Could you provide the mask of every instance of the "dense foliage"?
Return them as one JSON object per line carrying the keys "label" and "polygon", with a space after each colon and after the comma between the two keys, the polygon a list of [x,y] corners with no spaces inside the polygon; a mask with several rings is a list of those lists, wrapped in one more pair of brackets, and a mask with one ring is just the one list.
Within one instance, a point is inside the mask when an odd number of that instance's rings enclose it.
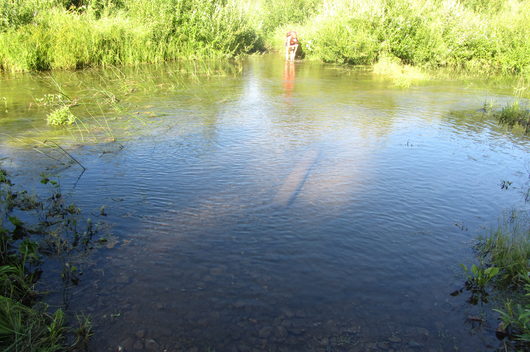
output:
{"label": "dense foliage", "polygon": [[[502,71],[506,73],[530,73],[530,27],[527,23],[530,19],[530,0],[497,0],[493,1],[479,0],[469,1],[443,0],[325,0],[317,13],[302,26],[293,25],[302,36],[305,52],[308,57],[329,62],[355,64],[372,64],[381,56],[393,55],[404,64],[428,67],[448,67],[481,70]],[[281,27],[276,32],[278,46],[286,27]]]}
{"label": "dense foliage", "polygon": [[132,64],[146,62],[160,62],[180,58],[229,57],[255,50],[258,39],[256,32],[249,23],[245,14],[235,2],[222,0],[137,0],[107,1],[103,0],[67,1],[41,0],[8,0],[1,5],[0,14],[0,68],[13,71],[24,71],[63,68],[70,69],[96,65]]}
{"label": "dense foliage", "polygon": [[299,32],[304,53],[308,58],[329,62],[351,64],[373,64],[383,57],[395,57],[403,64],[430,68],[445,67],[530,74],[530,0],[244,0],[4,0],[0,5],[0,69],[20,71],[60,68],[77,68],[93,65],[133,64],[143,62],[158,62],[181,58],[206,58],[231,57],[262,49],[264,40],[269,48],[283,49],[283,38],[287,30],[294,29]]}

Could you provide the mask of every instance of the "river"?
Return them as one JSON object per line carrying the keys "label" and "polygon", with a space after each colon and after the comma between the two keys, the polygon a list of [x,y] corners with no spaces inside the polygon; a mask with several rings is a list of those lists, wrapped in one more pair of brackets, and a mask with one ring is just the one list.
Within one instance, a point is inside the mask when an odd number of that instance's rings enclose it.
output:
{"label": "river", "polygon": [[[269,55],[211,68],[206,75],[175,64],[4,76],[0,78],[0,158],[5,167],[32,189],[39,191],[38,176],[43,171],[59,176],[62,189],[88,215],[96,217],[104,212],[112,244],[95,251],[84,263],[80,284],[72,288],[69,309],[92,315],[95,332],[89,347],[91,351],[159,351],[493,351],[501,344],[495,339],[496,317],[489,306],[466,304],[466,294],[454,297],[449,294],[463,286],[464,276],[459,264],[474,262],[473,239],[496,227],[504,211],[528,208],[523,195],[529,179],[529,137],[508,131],[479,113],[485,101],[501,104],[513,98],[509,79],[440,78],[403,89],[363,68],[352,69],[308,62],[284,63],[279,56]],[[85,124],[67,129],[46,126],[48,108],[41,98],[61,91],[75,104],[71,109]],[[86,168],[85,172],[63,152],[44,140],[53,140]],[[468,319],[482,314],[486,319],[481,325]],[[50,303],[62,297],[58,292],[49,296]]]}

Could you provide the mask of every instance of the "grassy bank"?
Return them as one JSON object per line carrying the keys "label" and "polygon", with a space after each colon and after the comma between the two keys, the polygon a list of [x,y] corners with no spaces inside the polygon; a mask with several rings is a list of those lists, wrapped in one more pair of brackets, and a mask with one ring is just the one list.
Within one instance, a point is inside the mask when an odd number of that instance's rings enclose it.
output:
{"label": "grassy bank", "polygon": [[285,32],[289,27],[298,30],[306,57],[327,62],[350,64],[374,64],[382,57],[392,56],[400,60],[402,64],[432,68],[443,67],[460,68],[472,70],[530,74],[530,25],[530,0],[501,0],[489,1],[481,0],[467,1],[445,0],[324,0],[315,13],[302,23],[295,21],[278,26],[268,41],[270,46],[281,49]]}
{"label": "grassy bank", "polygon": [[49,0],[6,0],[0,6],[0,69],[7,71],[25,71],[55,69],[73,69],[96,65],[117,65],[160,62],[182,58],[210,58],[231,57],[251,52],[259,47],[259,39],[244,10],[237,1],[214,0],[99,0],[71,1]]}
{"label": "grassy bank", "polygon": [[53,309],[41,302],[42,294],[35,289],[42,274],[42,264],[45,259],[51,257],[60,258],[63,264],[61,277],[65,288],[76,284],[79,279],[79,271],[73,258],[77,255],[90,249],[97,231],[89,222],[83,226],[79,218],[79,209],[72,205],[66,204],[55,181],[43,177],[41,182],[51,186],[51,194],[48,198],[40,199],[14,185],[4,169],[0,169],[0,344],[2,351],[60,351],[73,350],[84,345],[91,334],[90,322],[85,316],[78,316],[76,322],[61,309]]}
{"label": "grassy bank", "polygon": [[530,75],[530,0],[242,0],[4,0],[0,5],[0,69],[6,71],[25,71],[63,68],[70,69],[98,65],[115,65],[165,61],[183,58],[226,58],[261,50],[264,42],[271,48],[282,50],[285,31],[292,29],[298,30],[300,36],[302,53],[306,58],[334,63],[372,65],[388,57],[396,58],[403,65],[433,68],[446,67],[485,72],[498,72]]}

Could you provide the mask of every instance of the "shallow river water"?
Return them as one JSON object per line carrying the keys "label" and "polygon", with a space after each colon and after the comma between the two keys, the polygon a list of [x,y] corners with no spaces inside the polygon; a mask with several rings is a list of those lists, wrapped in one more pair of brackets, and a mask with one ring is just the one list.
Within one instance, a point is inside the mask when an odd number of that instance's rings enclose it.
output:
{"label": "shallow river water", "polygon": [[[226,69],[214,69],[208,76],[190,74],[175,65],[31,75],[10,75],[0,79],[0,150],[3,166],[37,190],[37,175],[44,170],[56,174],[69,197],[88,214],[97,215],[103,205],[112,235],[110,245],[94,252],[84,264],[80,284],[72,289],[69,308],[92,315],[95,331],[90,351],[358,351],[493,351],[502,344],[494,336],[497,320],[490,307],[468,305],[466,293],[454,298],[450,293],[464,285],[460,263],[473,263],[472,240],[496,226],[504,211],[527,208],[524,197],[530,170],[530,139],[499,127],[495,122],[477,113],[486,101],[501,104],[512,99],[510,83],[475,79],[438,79],[407,88],[395,87],[392,82],[362,69],[349,70],[333,66],[300,62],[285,65],[279,56],[250,58]],[[91,128],[53,129],[45,125],[46,107],[38,107],[35,99],[60,91],[81,102],[71,110],[84,117]],[[41,143],[52,138],[87,168],[84,174],[74,162],[62,167],[66,155]],[[468,318],[484,313],[486,321],[479,325]],[[501,187],[504,180],[511,183],[507,190]],[[62,295],[51,293],[50,303]]]}

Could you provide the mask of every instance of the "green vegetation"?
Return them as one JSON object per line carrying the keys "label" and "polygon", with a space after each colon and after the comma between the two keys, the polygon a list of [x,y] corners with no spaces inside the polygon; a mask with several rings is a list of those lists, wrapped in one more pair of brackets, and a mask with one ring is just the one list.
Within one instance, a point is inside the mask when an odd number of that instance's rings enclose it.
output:
{"label": "green vegetation", "polygon": [[270,33],[280,26],[287,24],[302,24],[315,15],[322,3],[322,0],[291,0],[277,1],[274,0],[270,1],[263,1],[260,16],[261,28],[264,33]]}
{"label": "green vegetation", "polygon": [[522,105],[519,101],[515,101],[503,107],[499,112],[492,113],[498,120],[500,124],[506,125],[511,128],[517,125],[523,128],[526,133],[530,132],[530,109],[526,106]]}
{"label": "green vegetation", "polygon": [[405,65],[431,68],[446,67],[479,71],[530,74],[530,0],[240,0],[4,0],[0,6],[0,69],[7,71],[26,71],[62,68],[73,69],[96,65],[122,65],[190,58],[227,58],[249,53],[268,47],[283,51],[283,42],[286,30],[296,29],[300,35],[302,54],[308,58],[332,63],[372,65],[388,57]]}
{"label": "green vegetation", "polygon": [[276,40],[272,44],[279,48],[279,39],[288,27],[297,27],[307,57],[328,62],[352,64],[373,64],[382,56],[392,56],[400,60],[403,64],[433,68],[446,67],[486,71],[501,71],[507,73],[530,73],[530,58],[527,54],[530,50],[530,29],[527,24],[530,17],[530,1],[526,0],[467,1],[409,0],[324,0],[318,11],[302,25],[285,24],[276,30]]}
{"label": "green vegetation", "polygon": [[6,0],[0,8],[0,69],[8,71],[24,71],[54,69],[73,69],[96,65],[111,65],[134,64],[145,62],[159,62],[183,58],[209,58],[232,57],[258,49],[258,38],[256,32],[250,25],[244,11],[234,1],[220,0],[106,0],[67,1],[51,0]]}
{"label": "green vegetation", "polygon": [[466,288],[473,293],[475,298],[477,297],[484,298],[487,296],[485,291],[488,284],[499,272],[500,268],[493,266],[487,268],[476,266],[478,265],[473,264],[469,270],[466,266],[462,264],[462,269],[467,273]]}
{"label": "green vegetation", "polygon": [[395,57],[386,55],[382,55],[373,67],[374,74],[389,78],[393,81],[395,85],[403,88],[411,86],[414,83],[428,80],[429,76],[421,70],[411,65],[404,65]]}
{"label": "green vegetation", "polygon": [[71,112],[69,106],[64,106],[53,111],[47,115],[47,120],[48,124],[55,126],[60,126],[69,125],[73,124],[76,120],[76,116]]}
{"label": "green vegetation", "polygon": [[502,323],[497,332],[509,337],[515,350],[527,350],[530,346],[530,230],[526,213],[518,213],[514,211],[508,216],[498,228],[487,236],[480,238],[475,248],[480,262],[480,265],[473,265],[466,282],[466,289],[471,292],[470,303],[486,302],[488,287],[498,303],[496,311],[500,313]]}
{"label": "green vegetation", "polygon": [[62,308],[50,313],[50,307],[39,301],[40,294],[34,289],[42,274],[42,262],[48,256],[60,256],[64,263],[62,279],[65,288],[78,282],[78,269],[73,265],[74,255],[85,252],[91,248],[91,242],[97,231],[89,221],[84,227],[78,218],[79,210],[74,205],[66,205],[57,182],[43,176],[41,183],[52,185],[52,193],[49,198],[42,200],[30,195],[25,190],[17,190],[5,171],[0,168],[0,346],[3,351],[61,351],[81,346],[86,343],[91,333],[90,322],[86,317],[78,316],[78,328],[70,325]]}

